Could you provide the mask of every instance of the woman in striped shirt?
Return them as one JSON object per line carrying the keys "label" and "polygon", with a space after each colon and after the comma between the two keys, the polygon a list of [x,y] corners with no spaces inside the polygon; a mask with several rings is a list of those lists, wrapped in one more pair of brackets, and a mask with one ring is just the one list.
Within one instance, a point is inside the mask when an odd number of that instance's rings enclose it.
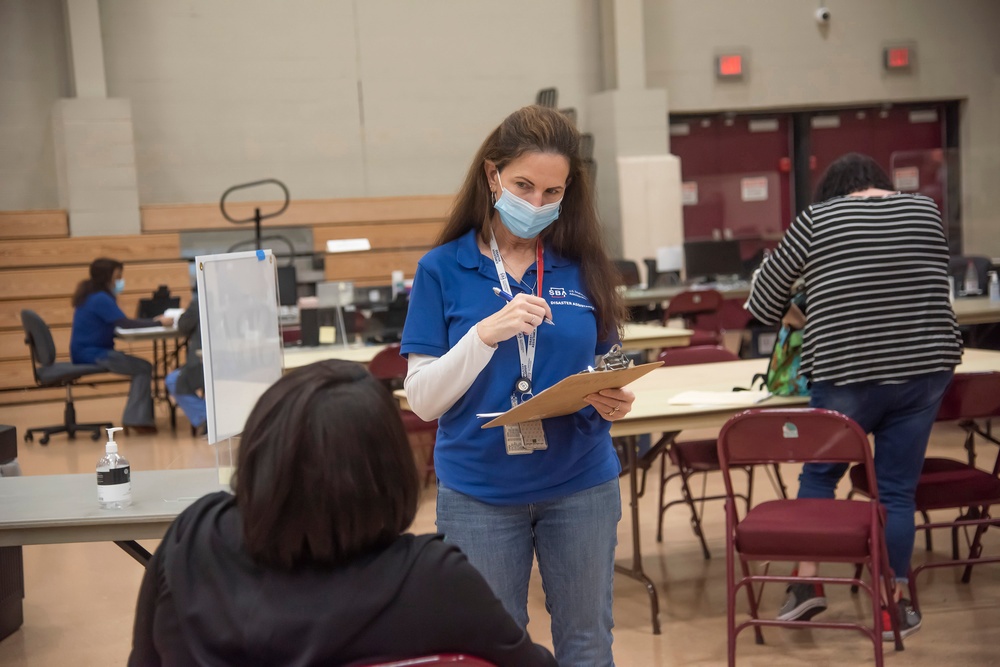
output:
{"label": "woman in striped shirt", "polygon": [[[887,511],[886,540],[889,559],[896,578],[896,602],[904,637],[920,628],[920,615],[903,596],[914,542],[914,497],[932,425],[942,396],[962,355],[961,339],[948,294],[948,249],[939,212],[933,200],[921,195],[894,192],[887,176],[872,158],[852,152],[831,164],[818,184],[814,203],[797,217],[774,252],[764,261],[755,277],[747,307],[763,323],[777,323],[783,315],[793,282],[803,279],[809,315],[805,326],[801,369],[811,380],[810,406],[835,410],[852,418],[875,439],[874,459],[880,499]],[[848,464],[804,464],[798,498],[831,498]],[[824,593],[820,585],[792,584],[778,618],[782,620],[808,619],[827,608]],[[799,576],[815,576],[817,563],[799,563]]]}

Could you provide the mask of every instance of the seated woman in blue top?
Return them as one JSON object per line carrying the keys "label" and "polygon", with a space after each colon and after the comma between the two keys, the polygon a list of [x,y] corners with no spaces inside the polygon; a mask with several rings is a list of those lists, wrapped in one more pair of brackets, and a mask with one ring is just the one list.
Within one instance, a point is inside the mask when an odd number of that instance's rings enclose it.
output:
{"label": "seated woman in blue top", "polygon": [[615,289],[615,272],[604,247],[588,176],[579,153],[579,133],[560,112],[532,105],[511,114],[487,138],[474,159],[437,247],[419,261],[400,347],[408,357],[407,398],[415,413],[425,420],[439,419],[434,461],[438,479],[437,526],[449,542],[456,543],[482,573],[518,623],[527,626],[527,593],[533,558],[537,556],[551,622],[556,659],[563,665],[612,665],[612,586],[617,527],[621,514],[618,459],[609,436],[610,422],[628,414],[635,396],[627,389],[610,389],[586,397],[590,406],[576,413],[510,427],[484,429],[479,413],[501,412],[589,366],[619,340],[626,311]]}
{"label": "seated woman in blue top", "polygon": [[123,425],[138,433],[156,433],[151,390],[152,366],[148,361],[114,350],[115,327],[130,328],[173,324],[171,318],[162,315],[152,319],[133,319],[126,316],[116,302],[116,295],[124,290],[123,263],[113,259],[97,258],[89,267],[89,278],[79,283],[71,301],[75,309],[72,326],[70,348],[73,363],[98,365],[113,373],[132,376],[129,393],[122,420]]}

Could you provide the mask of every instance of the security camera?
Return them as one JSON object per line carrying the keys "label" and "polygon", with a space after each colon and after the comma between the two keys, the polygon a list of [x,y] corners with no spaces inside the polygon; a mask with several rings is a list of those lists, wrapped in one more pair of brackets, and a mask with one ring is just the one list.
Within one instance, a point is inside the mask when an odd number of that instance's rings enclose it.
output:
{"label": "security camera", "polygon": [[829,9],[825,7],[819,7],[815,12],[815,16],[817,23],[821,25],[825,25],[829,23],[831,17],[831,13]]}

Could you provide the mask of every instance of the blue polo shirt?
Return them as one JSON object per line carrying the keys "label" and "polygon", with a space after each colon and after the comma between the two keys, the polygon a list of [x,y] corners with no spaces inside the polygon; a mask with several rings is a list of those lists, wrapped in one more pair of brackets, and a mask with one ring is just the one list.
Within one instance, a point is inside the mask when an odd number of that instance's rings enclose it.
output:
{"label": "blue polo shirt", "polygon": [[75,309],[72,324],[70,350],[73,363],[92,363],[106,356],[114,347],[115,324],[126,317],[112,295],[105,291],[98,291],[89,295],[82,304]]}
{"label": "blue polo shirt", "polygon": [[[609,436],[610,425],[590,405],[574,414],[542,420],[549,449],[522,455],[507,455],[502,428],[481,429],[486,420],[475,414],[507,411],[511,406],[511,394],[521,371],[516,337],[500,342],[492,358],[466,393],[440,418],[435,447],[435,472],[443,486],[486,502],[501,505],[539,502],[571,494],[617,478],[621,468]],[[502,308],[506,303],[491,291],[500,285],[494,263],[479,251],[474,230],[456,240],[428,252],[417,265],[400,351],[441,357],[477,323]],[[579,265],[544,248],[543,296],[551,307],[555,326],[539,326],[532,379],[535,394],[594,363],[595,355],[607,353],[613,341],[598,341],[595,313],[581,278]],[[521,283],[511,280],[512,293],[530,292],[538,277],[534,265],[527,270]]]}

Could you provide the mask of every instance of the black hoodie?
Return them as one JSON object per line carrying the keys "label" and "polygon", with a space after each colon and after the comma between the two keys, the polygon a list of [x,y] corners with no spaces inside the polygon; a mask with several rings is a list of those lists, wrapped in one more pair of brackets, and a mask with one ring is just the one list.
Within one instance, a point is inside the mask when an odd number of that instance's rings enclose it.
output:
{"label": "black hoodie", "polygon": [[140,589],[129,665],[274,665],[291,666],[363,664],[443,653],[468,653],[502,666],[556,666],[555,660],[546,649],[533,643],[506,612],[483,578],[456,547],[433,535],[402,535],[387,548],[337,568],[302,568],[291,573],[264,567],[252,560],[243,548],[241,516],[233,495],[221,491],[201,498],[177,517],[150,561]]}

